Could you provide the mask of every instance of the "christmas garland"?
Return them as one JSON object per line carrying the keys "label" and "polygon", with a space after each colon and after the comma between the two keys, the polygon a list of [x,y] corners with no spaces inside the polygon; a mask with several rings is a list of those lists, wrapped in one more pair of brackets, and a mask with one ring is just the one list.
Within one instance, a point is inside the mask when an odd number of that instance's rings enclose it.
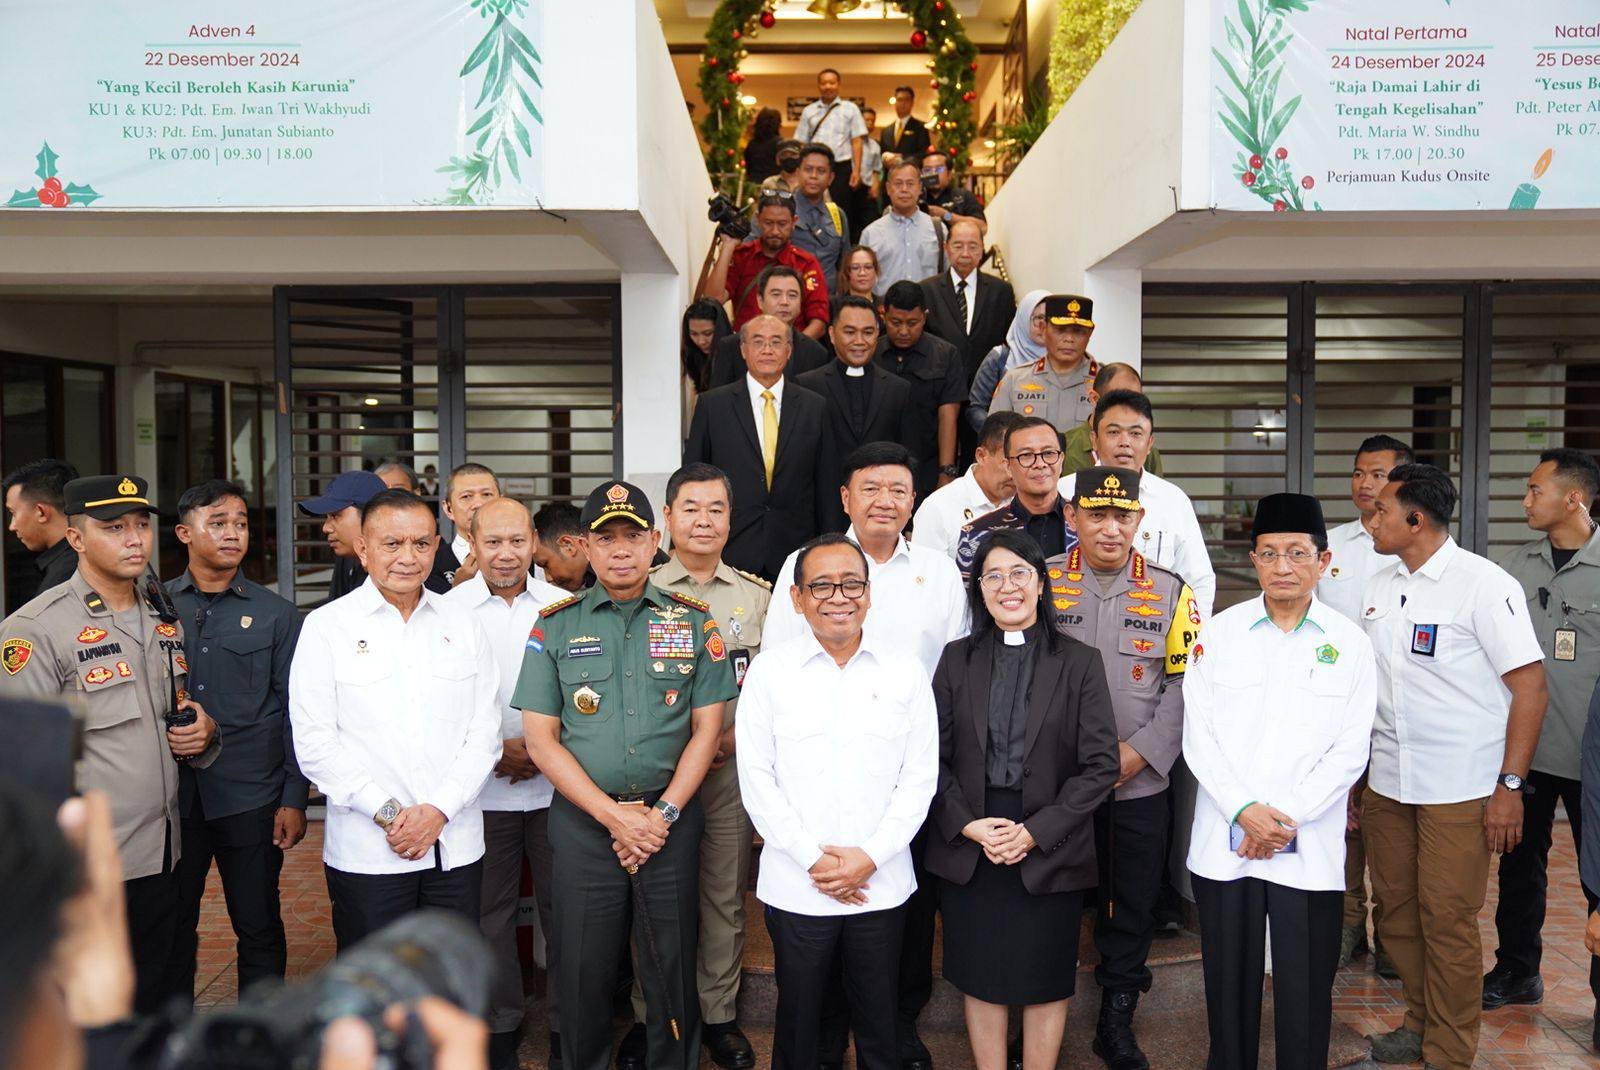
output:
{"label": "christmas garland", "polygon": [[[777,22],[772,0],[722,0],[709,22],[699,72],[699,89],[707,110],[699,125],[707,147],[707,165],[712,174],[731,172],[743,166],[739,149],[748,123],[747,110],[740,99],[745,78],[738,65],[747,56],[746,43],[763,28],[769,28]],[[977,132],[972,105],[976,98],[977,49],[966,35],[962,21],[948,0],[893,0],[914,24],[909,44],[930,55],[931,87],[937,91],[933,120],[927,123],[935,144],[951,149],[953,166],[960,168],[968,162],[969,146]]]}

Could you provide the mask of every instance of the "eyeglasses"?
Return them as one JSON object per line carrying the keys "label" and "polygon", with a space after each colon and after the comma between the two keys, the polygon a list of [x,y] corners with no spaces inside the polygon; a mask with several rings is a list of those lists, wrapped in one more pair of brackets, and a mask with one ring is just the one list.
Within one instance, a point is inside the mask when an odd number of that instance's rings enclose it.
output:
{"label": "eyeglasses", "polygon": [[1026,468],[1032,468],[1039,464],[1047,466],[1053,465],[1063,457],[1063,451],[1056,449],[1048,449],[1040,451],[1022,451],[1007,458]]}
{"label": "eyeglasses", "polygon": [[852,601],[859,600],[866,592],[869,585],[868,581],[857,579],[849,579],[839,582],[817,581],[804,585],[812,597],[819,602],[826,601],[834,597],[836,593],[842,593],[844,597]]}
{"label": "eyeglasses", "polygon": [[1028,566],[1019,566],[1006,571],[995,570],[983,573],[980,577],[980,583],[983,589],[995,593],[1008,585],[1017,588],[1026,587],[1037,575],[1036,570]]}
{"label": "eyeglasses", "polygon": [[1259,564],[1270,567],[1275,564],[1281,559],[1286,559],[1294,566],[1303,566],[1310,562],[1317,560],[1320,555],[1315,551],[1308,551],[1301,549],[1296,549],[1282,554],[1272,550],[1252,552],[1253,559]]}

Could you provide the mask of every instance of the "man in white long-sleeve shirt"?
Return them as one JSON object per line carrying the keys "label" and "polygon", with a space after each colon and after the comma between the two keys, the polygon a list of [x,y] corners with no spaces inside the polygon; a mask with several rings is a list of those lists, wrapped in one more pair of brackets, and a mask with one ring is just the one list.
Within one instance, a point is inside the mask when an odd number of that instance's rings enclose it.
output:
{"label": "man in white long-sleeve shirt", "polygon": [[[1211,615],[1216,591],[1216,578],[1193,504],[1187,495],[1175,484],[1144,469],[1155,439],[1153,409],[1145,394],[1129,390],[1107,391],[1096,404],[1091,424],[1094,463],[1141,471],[1140,498],[1145,515],[1136,533],[1134,549],[1149,561],[1179,575],[1191,588],[1203,616]],[[1060,481],[1060,493],[1070,501],[1075,489],[1075,477],[1069,474]]]}
{"label": "man in white long-sleeve shirt", "polygon": [[359,589],[312,612],[304,623],[290,674],[290,705],[296,751],[302,771],[327,797],[324,858],[336,943],[341,950],[409,912],[426,907],[445,908],[478,921],[484,834],[478,796],[501,752],[497,665],[486,634],[471,615],[424,588],[439,541],[432,509],[405,490],[385,490],[363,506],[359,556],[369,578]]}
{"label": "man in white long-sleeve shirt", "polygon": [[918,660],[900,651],[891,639],[863,635],[870,600],[866,558],[859,547],[840,534],[819,536],[800,551],[788,597],[805,615],[807,634],[764,649],[749,668],[735,726],[740,787],[750,817],[765,843],[757,890],[773,942],[778,995],[773,1058],[777,1070],[811,1070],[819,1063],[819,1031],[830,970],[839,953],[861,1070],[898,1070],[897,977],[905,903],[916,887],[909,845],[927,815],[937,781],[937,724],[930,681]]}
{"label": "man in white long-sleeve shirt", "polygon": [[1317,499],[1299,494],[1273,494],[1259,501],[1254,515],[1251,558],[1264,594],[1210,618],[1191,652],[1184,682],[1184,756],[1199,785],[1188,856],[1200,921],[1210,1047],[1208,1066],[1248,1069],[1257,1065],[1267,920],[1271,925],[1278,1068],[1285,1070],[1322,1070],[1327,1064],[1344,886],[1346,795],[1364,769],[1376,706],[1376,665],[1372,646],[1359,626],[1315,599],[1315,585],[1329,562],[1325,522]]}

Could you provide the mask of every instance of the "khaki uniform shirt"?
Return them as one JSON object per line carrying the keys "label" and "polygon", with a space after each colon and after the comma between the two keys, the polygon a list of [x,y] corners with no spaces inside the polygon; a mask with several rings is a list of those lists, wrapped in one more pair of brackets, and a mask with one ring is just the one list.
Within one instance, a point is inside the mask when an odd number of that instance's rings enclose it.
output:
{"label": "khaki uniform shirt", "polygon": [[1541,538],[1511,550],[1499,563],[1523,587],[1528,613],[1544,656],[1544,666],[1550,699],[1531,769],[1574,780],[1580,778],[1581,744],[1591,700],[1600,674],[1600,532],[1595,532],[1561,570],[1555,570],[1549,538]]}
{"label": "khaki uniform shirt", "polygon": [[638,599],[619,605],[599,583],[581,594],[543,608],[531,631],[512,703],[517,709],[561,718],[560,741],[601,791],[614,795],[646,794],[665,789],[692,734],[692,710],[738,697],[728,648],[706,604],[685,594],[667,592],[650,583]]}
{"label": "khaki uniform shirt", "polygon": [[1042,417],[1063,434],[1088,420],[1095,406],[1089,397],[1090,382],[1097,369],[1096,363],[1086,356],[1071,372],[1060,374],[1051,369],[1048,356],[1033,363],[1016,367],[1005,373],[996,390],[990,412],[1013,411],[1026,416]]}
{"label": "khaki uniform shirt", "polygon": [[[167,744],[165,716],[170,709],[173,683],[183,696],[188,676],[180,623],[163,624],[141,596],[138,603],[140,635],[123,630],[110,608],[78,571],[69,581],[37,596],[0,625],[0,698],[76,699],[84,715],[83,752],[77,778],[80,789],[103,791],[111,801],[115,834],[126,881],[162,873],[170,838],[170,863],[179,858],[179,764]],[[188,761],[195,769],[210,766],[220,752],[220,734],[206,751]]]}
{"label": "khaki uniform shirt", "polygon": [[[675,555],[652,571],[652,582],[664,591],[683,593],[707,603],[728,647],[728,656],[733,669],[736,687],[741,689],[750,662],[760,650],[765,619],[772,593],[772,585],[763,579],[720,562],[710,581],[704,585],[697,583]],[[737,702],[735,698],[726,704],[723,721],[724,730],[733,725]]]}
{"label": "khaki uniform shirt", "polygon": [[1199,635],[1201,616],[1192,591],[1180,577],[1134,553],[1109,590],[1102,590],[1099,580],[1081,561],[1081,550],[1075,546],[1068,554],[1047,559],[1053,611],[1059,624],[1075,639],[1097,648],[1102,656],[1117,723],[1119,740],[1130,745],[1150,764],[1115,792],[1118,800],[1152,796],[1168,788],[1168,773],[1182,749],[1183,721],[1182,675],[1186,671],[1189,653]]}

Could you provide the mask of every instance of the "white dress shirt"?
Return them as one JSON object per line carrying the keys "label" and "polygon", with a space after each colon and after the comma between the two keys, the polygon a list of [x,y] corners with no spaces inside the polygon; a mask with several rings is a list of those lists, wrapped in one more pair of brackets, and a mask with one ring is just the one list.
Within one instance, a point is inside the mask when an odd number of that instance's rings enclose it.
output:
{"label": "white dress shirt", "polygon": [[[1308,891],[1344,891],[1346,795],[1365,769],[1376,703],[1376,672],[1373,649],[1360,627],[1314,598],[1300,626],[1286,634],[1268,617],[1263,596],[1221,611],[1205,623],[1184,675],[1183,757],[1198,783],[1187,865],[1198,876],[1221,881],[1250,877]],[[1230,846],[1230,827],[1236,815],[1252,801],[1271,805],[1297,823],[1297,850],[1262,860],[1241,859]]]}
{"label": "white dress shirt", "polygon": [[796,126],[796,138],[802,142],[817,142],[827,146],[832,150],[836,162],[853,163],[852,139],[856,137],[866,137],[869,133],[862,115],[855,103],[842,97],[836,97],[833,107],[819,99],[813,101],[804,108]]}
{"label": "white dress shirt", "polygon": [[[1206,548],[1204,536],[1191,500],[1177,485],[1145,469],[1140,473],[1139,496],[1145,515],[1136,533],[1134,548],[1148,560],[1180,575],[1190,586],[1203,616],[1208,617],[1212,613],[1216,590],[1216,576]],[[1060,494],[1070,499],[1075,488],[1075,473],[1063,477],[1059,484]]]}
{"label": "white dress shirt", "polygon": [[914,546],[927,548],[945,554],[954,562],[961,527],[975,519],[999,508],[1011,499],[990,500],[975,476],[975,465],[971,465],[961,477],[936,490],[925,498],[914,514],[910,541]]}
{"label": "white dress shirt", "polygon": [[[924,547],[911,545],[901,536],[889,560],[880,564],[867,555],[870,602],[864,629],[877,635],[889,648],[901,650],[917,658],[931,678],[946,644],[967,634],[970,628],[965,588],[952,558]],[[789,593],[794,581],[796,550],[785,560],[773,588],[773,597],[764,626],[763,643],[777,643],[810,633],[804,616],[795,610]],[[853,541],[858,541],[852,526],[845,535]]]}
{"label": "white dress shirt", "polygon": [[1511,694],[1501,676],[1543,658],[1519,583],[1499,566],[1447,540],[1415,574],[1399,561],[1379,572],[1366,587],[1361,624],[1374,647],[1380,671],[1377,716],[1373,733],[1369,785],[1382,795],[1405,804],[1449,804],[1490,796],[1502,769]]}
{"label": "white dress shirt", "polygon": [[[735,725],[738,774],[743,804],[764,842],[756,895],[764,903],[786,911],[815,916],[848,915],[892,908],[904,903],[917,887],[910,851],[911,840],[926,819],[938,778],[938,726],[930,679],[918,662],[866,634],[856,654],[841,669],[808,629],[803,636],[765,647],[748,669]],[[863,905],[845,905],[813,889],[808,870],[822,858],[824,845],[860,847],[876,864]]]}
{"label": "white dress shirt", "polygon": [[323,858],[329,867],[349,873],[393,874],[433,868],[433,854],[411,862],[394,853],[373,816],[392,797],[404,807],[427,802],[448,818],[438,841],[440,861],[446,871],[477,861],[484,853],[482,814],[476,800],[500,753],[499,675],[495,654],[482,628],[470,614],[427,589],[406,621],[369,580],[356,590],[311,612],[304,621],[290,670],[290,707],[296,754],[303,774],[328,797]]}
{"label": "white dress shirt", "polygon": [[452,540],[451,548],[458,562],[464,563],[469,555],[473,553],[472,543],[461,532],[466,526],[464,522]]}
{"label": "white dress shirt", "polygon": [[764,387],[747,372],[745,379],[751,402],[757,436],[763,447],[766,445],[762,438],[764,434],[764,413],[766,402],[760,395],[765,391],[770,391],[773,396],[773,405],[775,414],[781,430],[784,385],[786,381],[781,375],[772,387]]}
{"label": "white dress shirt", "polygon": [[976,295],[979,273],[976,267],[967,278],[964,280],[952,266],[949,270],[950,280],[959,296],[963,280],[965,284],[965,302],[966,314],[964,328],[966,333],[970,334],[975,313]]}
{"label": "white dress shirt", "polygon": [[1373,538],[1359,518],[1331,529],[1328,533],[1328,547],[1332,555],[1331,563],[1317,586],[1317,597],[1349,619],[1359,623],[1364,609],[1362,598],[1368,582],[1379,570],[1398,561],[1393,555],[1381,555],[1376,552]]}
{"label": "white dress shirt", "polygon": [[[443,596],[446,605],[466,610],[478,620],[490,642],[498,669],[497,707],[500,717],[499,740],[522,739],[524,734],[521,711],[511,704],[530,633],[541,608],[570,596],[567,591],[530,576],[525,590],[509,602],[491,590],[481,571]],[[515,783],[492,773],[479,795],[478,804],[481,810],[523,812],[548,808],[554,788],[542,773]]]}

